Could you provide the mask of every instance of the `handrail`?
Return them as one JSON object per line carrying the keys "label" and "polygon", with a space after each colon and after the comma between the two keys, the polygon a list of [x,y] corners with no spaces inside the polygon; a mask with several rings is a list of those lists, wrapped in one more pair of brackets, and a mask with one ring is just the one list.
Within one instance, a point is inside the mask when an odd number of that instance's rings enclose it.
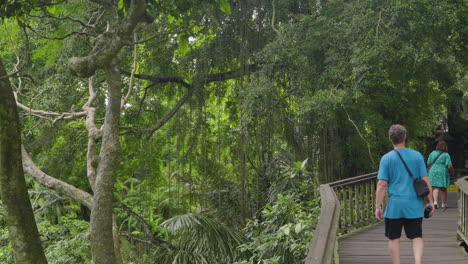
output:
{"label": "handrail", "polygon": [[308,254],[305,262],[306,264],[325,263],[331,263],[333,259],[339,220],[340,210],[340,203],[335,193],[328,183],[320,186],[321,206],[321,212],[317,226],[314,235],[313,239],[310,245]]}
{"label": "handrail", "polygon": [[354,183],[365,181],[371,179],[373,179],[377,177],[377,172],[375,172],[373,173],[367,174],[354,177],[341,180],[330,183],[328,184],[334,188],[342,186],[347,185]]}
{"label": "handrail", "polygon": [[459,240],[468,243],[468,176],[466,176],[458,179],[455,184],[458,188],[458,224],[457,235]]}
{"label": "handrail", "polygon": [[376,182],[377,172],[369,174],[363,175],[337,181],[327,184],[321,185],[320,189],[320,193],[322,201],[320,217],[305,261],[306,264],[327,264],[333,262],[337,241],[337,232],[347,232],[352,228],[373,220],[374,210],[374,204],[376,192]]}

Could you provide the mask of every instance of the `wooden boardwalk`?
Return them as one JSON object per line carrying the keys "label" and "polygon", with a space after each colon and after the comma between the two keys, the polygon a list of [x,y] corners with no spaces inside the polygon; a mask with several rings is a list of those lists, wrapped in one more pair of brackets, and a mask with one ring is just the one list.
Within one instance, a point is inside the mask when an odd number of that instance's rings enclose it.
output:
{"label": "wooden boardwalk", "polygon": [[[437,209],[433,218],[423,220],[423,238],[425,243],[425,247],[423,259],[423,264],[468,264],[468,253],[465,252],[463,247],[458,246],[461,243],[456,240],[457,226],[457,198],[456,193],[449,193],[448,206],[446,209]],[[364,264],[368,263],[377,264],[391,264],[391,258],[387,252],[388,241],[384,234],[384,227],[383,222],[360,230],[344,237],[339,240],[339,246],[340,264]],[[401,264],[409,264],[414,262],[412,251],[411,241],[407,239],[403,229],[401,240]]]}

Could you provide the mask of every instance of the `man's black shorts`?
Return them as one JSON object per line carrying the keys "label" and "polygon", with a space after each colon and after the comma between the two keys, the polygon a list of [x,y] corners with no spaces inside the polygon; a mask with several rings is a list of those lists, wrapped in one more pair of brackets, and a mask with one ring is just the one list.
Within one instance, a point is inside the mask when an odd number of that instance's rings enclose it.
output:
{"label": "man's black shorts", "polygon": [[400,238],[402,229],[404,227],[407,238],[412,239],[422,237],[422,218],[410,219],[403,218],[397,219],[391,219],[385,218],[385,236],[391,240]]}

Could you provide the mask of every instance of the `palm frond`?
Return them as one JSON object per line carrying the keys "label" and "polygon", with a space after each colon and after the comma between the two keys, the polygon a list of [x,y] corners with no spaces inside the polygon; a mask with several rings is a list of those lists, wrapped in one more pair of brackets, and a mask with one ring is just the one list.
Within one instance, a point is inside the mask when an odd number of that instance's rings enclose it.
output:
{"label": "palm frond", "polygon": [[[184,256],[188,258],[198,256],[199,261],[202,261],[201,256],[209,263],[231,263],[240,256],[241,253],[238,248],[246,239],[239,233],[218,221],[210,217],[198,214],[186,214],[173,217],[160,224],[175,236],[175,243],[177,250],[172,255],[174,261]],[[174,263],[186,263],[184,262],[171,262]],[[197,263],[205,263],[203,262],[194,262]]]}

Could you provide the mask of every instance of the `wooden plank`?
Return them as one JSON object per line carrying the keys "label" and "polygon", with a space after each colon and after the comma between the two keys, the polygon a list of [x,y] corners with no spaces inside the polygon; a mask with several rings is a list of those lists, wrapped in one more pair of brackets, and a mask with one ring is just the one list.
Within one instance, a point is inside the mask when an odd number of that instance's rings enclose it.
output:
{"label": "wooden plank", "polygon": [[[457,199],[455,193],[449,193],[448,208],[442,209],[438,209],[433,217],[423,221],[423,238],[425,242],[425,249],[423,259],[423,264],[441,263],[460,264],[464,264],[468,263],[468,255],[460,245],[456,238],[457,232]],[[358,263],[362,264],[371,263],[391,263],[391,258],[387,252],[388,239],[384,235],[384,227],[383,222],[379,224],[366,228],[360,230],[339,240],[339,246],[340,264],[351,264]],[[414,263],[412,251],[411,241],[407,239],[403,229],[400,247],[401,249],[401,263]]]}

